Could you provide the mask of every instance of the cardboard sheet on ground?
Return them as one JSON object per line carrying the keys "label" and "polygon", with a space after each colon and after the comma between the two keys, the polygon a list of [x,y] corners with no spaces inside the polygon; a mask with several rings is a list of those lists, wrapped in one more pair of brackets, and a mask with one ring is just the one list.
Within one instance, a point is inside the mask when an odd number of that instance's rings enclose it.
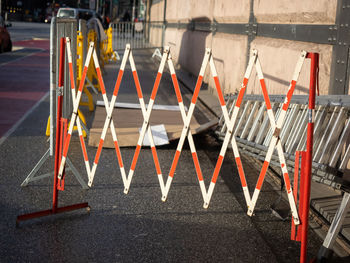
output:
{"label": "cardboard sheet on ground", "polygon": [[[151,126],[152,135],[153,135],[154,144],[157,146],[169,144],[169,142],[166,130],[164,125],[162,123],[161,125],[157,125]],[[143,142],[143,146],[150,146],[151,144],[148,136],[145,136]],[[141,128],[139,128],[139,133],[141,133]]]}
{"label": "cardboard sheet on ground", "polygon": [[[137,145],[137,141],[139,137],[139,130],[142,126],[143,120],[142,112],[138,109],[131,109],[119,108],[114,110],[112,116],[116,130],[118,141],[120,147],[135,146]],[[183,125],[180,111],[158,110],[152,110],[150,122],[151,126],[159,125],[163,124],[165,128],[169,141],[180,138]],[[102,131],[106,116],[106,111],[104,107],[96,106],[95,117],[90,130],[89,141],[89,146],[97,147],[99,143]],[[215,125],[217,121],[208,123],[201,126],[193,116],[190,124],[192,133],[195,134],[203,130]],[[109,148],[115,148],[110,130],[109,128],[104,143],[104,147]]]}

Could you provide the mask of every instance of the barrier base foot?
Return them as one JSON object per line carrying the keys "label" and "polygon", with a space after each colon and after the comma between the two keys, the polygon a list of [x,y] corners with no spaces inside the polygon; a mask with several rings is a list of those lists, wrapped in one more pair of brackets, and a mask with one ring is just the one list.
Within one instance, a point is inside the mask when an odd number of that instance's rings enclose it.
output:
{"label": "barrier base foot", "polygon": [[253,210],[249,209],[248,208],[247,215],[251,217],[255,214],[253,214]]}
{"label": "barrier base foot", "polygon": [[25,214],[17,216],[16,222],[16,226],[18,226],[20,222],[32,219],[56,214],[61,213],[72,211],[80,209],[86,208],[87,212],[90,212],[90,207],[87,202],[85,203],[81,203],[68,206],[62,207],[57,208],[55,211],[53,209],[45,210],[27,214]]}

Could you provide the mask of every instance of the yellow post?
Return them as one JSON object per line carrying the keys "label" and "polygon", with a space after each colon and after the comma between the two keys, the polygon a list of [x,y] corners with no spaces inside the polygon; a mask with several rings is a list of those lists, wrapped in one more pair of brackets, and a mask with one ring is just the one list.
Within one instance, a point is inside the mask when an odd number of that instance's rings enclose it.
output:
{"label": "yellow post", "polygon": [[107,40],[105,44],[105,58],[104,58],[106,62],[108,62],[112,60],[116,62],[117,60],[117,56],[114,55],[113,46],[113,31],[112,27],[110,27],[105,31],[107,36]]}
{"label": "yellow post", "polygon": [[113,33],[112,35],[113,31],[112,27],[109,27],[107,30],[108,43],[107,48],[107,53],[111,55],[110,56],[113,54],[113,37],[112,39]]}
{"label": "yellow post", "polygon": [[80,82],[82,76],[83,64],[84,63],[83,60],[83,36],[81,31],[77,31],[77,81]]}
{"label": "yellow post", "polygon": [[[91,58],[87,73],[88,82],[91,82],[87,85],[84,86],[87,87],[91,86],[95,88],[99,91],[101,91],[101,89],[98,83],[98,79],[97,74],[95,70],[93,58],[92,60]],[[95,31],[94,30],[90,30],[88,33],[88,43],[93,42],[94,42],[95,48],[96,50],[97,44],[97,35]],[[93,84],[93,83],[95,79],[97,84]]]}
{"label": "yellow post", "polygon": [[[79,109],[78,112],[78,116],[81,120],[83,124],[85,124],[86,127],[86,121],[85,117],[81,111]],[[48,118],[46,130],[46,136],[50,136],[50,115]],[[83,130],[82,129],[83,137],[86,137],[87,135],[85,130]],[[74,126],[73,129],[74,131],[77,130],[77,126]],[[68,125],[67,130],[69,126],[70,125]]]}
{"label": "yellow post", "polygon": [[[83,65],[84,65],[83,56],[84,49],[83,42],[83,36],[81,31],[78,31],[77,40],[77,69],[78,73],[77,74],[77,86],[78,86],[80,82],[82,77]],[[93,112],[94,108],[93,98],[89,90],[84,86],[83,91],[83,93],[85,93],[87,97],[87,101],[86,102],[82,101],[80,101],[80,105],[84,106],[88,106],[89,110]]]}
{"label": "yellow post", "polygon": [[101,42],[100,43],[100,50],[101,64],[103,64],[107,63],[111,61],[117,61],[117,56],[113,50],[113,31],[112,27],[110,27],[106,30],[105,31],[106,36],[107,34],[107,39]]}
{"label": "yellow post", "polygon": [[50,115],[48,118],[46,129],[46,135],[47,137],[50,136]]}

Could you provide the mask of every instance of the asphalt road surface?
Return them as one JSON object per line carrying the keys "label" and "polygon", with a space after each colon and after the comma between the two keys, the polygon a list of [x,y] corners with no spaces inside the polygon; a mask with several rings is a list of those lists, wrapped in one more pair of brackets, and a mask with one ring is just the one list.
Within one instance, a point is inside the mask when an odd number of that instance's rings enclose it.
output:
{"label": "asphalt road surface", "polygon": [[49,39],[50,31],[50,24],[39,23],[21,22],[11,22],[12,26],[8,28],[11,38],[13,42],[25,40],[30,40],[35,38],[38,39]]}

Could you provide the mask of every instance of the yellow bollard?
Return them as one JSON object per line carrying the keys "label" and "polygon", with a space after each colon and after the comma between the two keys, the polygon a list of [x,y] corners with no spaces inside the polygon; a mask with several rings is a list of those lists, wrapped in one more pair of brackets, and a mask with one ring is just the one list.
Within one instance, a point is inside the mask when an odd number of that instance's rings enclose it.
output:
{"label": "yellow bollard", "polygon": [[[84,40],[81,32],[79,31],[78,30],[77,43],[77,72],[78,70],[77,77],[77,86],[78,86],[80,82],[82,77],[83,66],[83,53],[84,49],[83,44],[83,40]],[[90,112],[94,110],[94,105],[93,98],[91,93],[88,89],[89,86],[93,88],[95,88],[93,84],[92,85],[93,78],[93,74],[90,73],[90,75],[89,75],[90,65],[89,68],[87,78],[89,79],[85,80],[89,83],[84,85],[83,92],[87,97],[87,101],[80,101],[80,105],[84,106],[88,106]],[[89,36],[88,39],[88,44],[90,41],[94,41],[94,35],[92,34],[89,39]],[[97,80],[97,76],[96,74],[96,78]]]}
{"label": "yellow bollard", "polygon": [[82,76],[83,64],[83,48],[84,50],[83,43],[83,38],[82,33],[81,31],[77,31],[77,80],[80,81]]}
{"label": "yellow bollard", "polygon": [[[78,109],[78,116],[84,125],[86,126],[86,119],[82,112]],[[47,137],[50,136],[50,115],[48,118],[46,129],[46,133],[45,133]],[[82,130],[83,136],[85,139],[87,135],[85,130],[84,129]],[[73,129],[74,131],[77,130],[77,126],[74,126]],[[67,130],[69,126],[68,124],[67,128]]]}
{"label": "yellow bollard", "polygon": [[46,129],[46,133],[45,133],[47,137],[50,136],[50,115],[48,118]]}
{"label": "yellow bollard", "polygon": [[[101,91],[101,89],[98,83],[98,79],[97,74],[95,70],[93,58],[92,60],[91,58],[87,73],[87,79],[88,85],[85,85],[85,87],[89,87],[97,89],[99,91]],[[97,35],[95,31],[94,30],[90,30],[88,34],[88,43],[93,42],[94,42],[95,48],[96,50],[97,42]],[[96,80],[97,84],[93,84],[94,80]]]}
{"label": "yellow bollard", "polygon": [[111,61],[117,61],[118,57],[117,53],[113,51],[113,31],[112,27],[110,27],[106,30],[105,31],[106,36],[107,34],[107,39],[101,42],[100,43],[100,52],[101,62],[104,66],[105,63],[109,63]]}
{"label": "yellow bollard", "polygon": [[114,54],[117,53],[113,51],[113,31],[112,27],[109,27],[106,31],[107,38],[106,49],[106,59],[109,63],[109,61],[114,61],[116,62],[118,57]]}

